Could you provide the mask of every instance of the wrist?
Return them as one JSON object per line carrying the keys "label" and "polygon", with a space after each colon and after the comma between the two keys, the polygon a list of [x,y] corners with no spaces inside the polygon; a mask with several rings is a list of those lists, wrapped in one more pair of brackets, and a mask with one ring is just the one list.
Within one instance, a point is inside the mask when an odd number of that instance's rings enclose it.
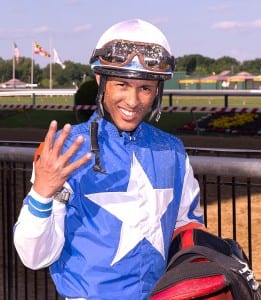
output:
{"label": "wrist", "polygon": [[51,197],[47,197],[43,196],[36,191],[35,190],[33,186],[32,185],[31,191],[30,189],[29,196],[30,194],[33,198],[42,203],[48,203],[52,201],[54,199]]}

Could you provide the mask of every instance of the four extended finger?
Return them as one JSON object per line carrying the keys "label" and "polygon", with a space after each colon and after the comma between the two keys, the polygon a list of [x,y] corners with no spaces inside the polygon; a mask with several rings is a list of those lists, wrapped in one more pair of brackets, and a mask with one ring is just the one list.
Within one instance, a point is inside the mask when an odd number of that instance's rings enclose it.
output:
{"label": "four extended finger", "polygon": [[[61,156],[61,152],[65,142],[70,132],[71,128],[71,124],[65,124],[59,135],[54,141],[57,130],[57,121],[52,121],[49,126],[49,128],[45,138],[45,143],[42,153],[52,166],[56,165],[61,167],[59,174],[65,177],[91,159],[91,153],[86,154],[76,161],[72,163],[68,163],[75,153],[79,148],[85,139],[82,135],[78,136],[70,147]],[[51,161],[55,161],[54,165]]]}
{"label": "four extended finger", "polygon": [[58,157],[60,154],[63,147],[64,143],[67,138],[69,134],[71,129],[71,125],[69,124],[65,124],[63,128],[60,133],[60,134],[53,145],[52,152]]}
{"label": "four extended finger", "polygon": [[50,122],[49,128],[47,134],[46,134],[43,148],[42,153],[43,157],[45,155],[49,155],[49,153],[51,150],[53,146],[54,138],[57,131],[57,122],[58,121],[54,120]]}

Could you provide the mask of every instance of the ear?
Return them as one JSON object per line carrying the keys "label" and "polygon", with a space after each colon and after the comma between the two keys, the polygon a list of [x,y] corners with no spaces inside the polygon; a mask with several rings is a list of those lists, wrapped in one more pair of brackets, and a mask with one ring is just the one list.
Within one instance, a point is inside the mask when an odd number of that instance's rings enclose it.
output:
{"label": "ear", "polygon": [[99,86],[100,83],[100,75],[97,75],[96,73],[95,78],[96,76],[96,81]]}

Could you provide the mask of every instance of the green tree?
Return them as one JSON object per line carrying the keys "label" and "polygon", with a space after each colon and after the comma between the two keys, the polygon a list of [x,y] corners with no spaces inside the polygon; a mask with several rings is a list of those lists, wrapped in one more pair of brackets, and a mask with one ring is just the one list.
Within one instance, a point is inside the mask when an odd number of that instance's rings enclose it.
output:
{"label": "green tree", "polygon": [[245,71],[255,74],[260,74],[261,72],[261,59],[259,58],[252,60],[247,60],[243,62],[241,67],[243,71]]}
{"label": "green tree", "polygon": [[[18,64],[17,62],[15,65],[15,78],[16,78],[27,83],[31,83],[31,71],[32,63],[31,59],[25,57],[21,57]],[[9,80],[13,78],[13,59],[7,60],[0,59],[0,76],[1,82],[4,82]],[[34,64],[34,82],[36,83],[40,82],[42,75],[42,71],[39,65],[38,64]]]}
{"label": "green tree", "polygon": [[41,81],[42,77],[42,71],[39,65],[34,62],[33,69],[33,74],[32,73],[32,59],[27,58],[25,57],[21,57],[18,64],[16,64],[16,78],[20,79],[22,81],[29,83],[31,83],[31,76],[32,74],[34,83],[38,83]]}
{"label": "green tree", "polygon": [[[65,68],[63,69],[60,65],[56,64],[52,64],[52,73],[53,87],[65,87],[70,88],[73,86],[78,86],[88,78],[93,78],[93,75],[90,66],[78,63],[75,63],[71,61],[66,61],[64,62]],[[49,80],[50,76],[50,65],[48,64],[43,70],[43,79],[47,79]],[[45,86],[47,82],[49,86],[49,81],[43,81],[40,83]]]}
{"label": "green tree", "polygon": [[188,75],[195,74],[207,74],[212,72],[213,70],[213,66],[215,65],[215,61],[214,59],[197,54],[192,54],[194,55],[186,55],[177,59],[177,71],[185,71]]}
{"label": "green tree", "polygon": [[12,72],[12,61],[10,60],[3,60],[1,57],[0,62],[0,74],[1,82],[4,82],[11,79],[13,77]]}
{"label": "green tree", "polygon": [[240,62],[233,58],[228,56],[224,56],[216,60],[215,65],[216,73],[219,73],[225,70],[230,70],[232,74],[235,74],[239,72],[240,70]]}

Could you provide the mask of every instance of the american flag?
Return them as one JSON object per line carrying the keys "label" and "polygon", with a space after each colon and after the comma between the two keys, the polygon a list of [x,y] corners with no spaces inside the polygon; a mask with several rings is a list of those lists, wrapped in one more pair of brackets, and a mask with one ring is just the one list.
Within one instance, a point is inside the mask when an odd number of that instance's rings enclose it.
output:
{"label": "american flag", "polygon": [[19,48],[18,48],[16,43],[14,41],[14,57],[16,61],[16,63],[19,63],[20,55],[20,53]]}
{"label": "american flag", "polygon": [[37,43],[35,42],[33,42],[33,48],[34,54],[38,54],[45,57],[51,57],[51,55],[41,46]]}

